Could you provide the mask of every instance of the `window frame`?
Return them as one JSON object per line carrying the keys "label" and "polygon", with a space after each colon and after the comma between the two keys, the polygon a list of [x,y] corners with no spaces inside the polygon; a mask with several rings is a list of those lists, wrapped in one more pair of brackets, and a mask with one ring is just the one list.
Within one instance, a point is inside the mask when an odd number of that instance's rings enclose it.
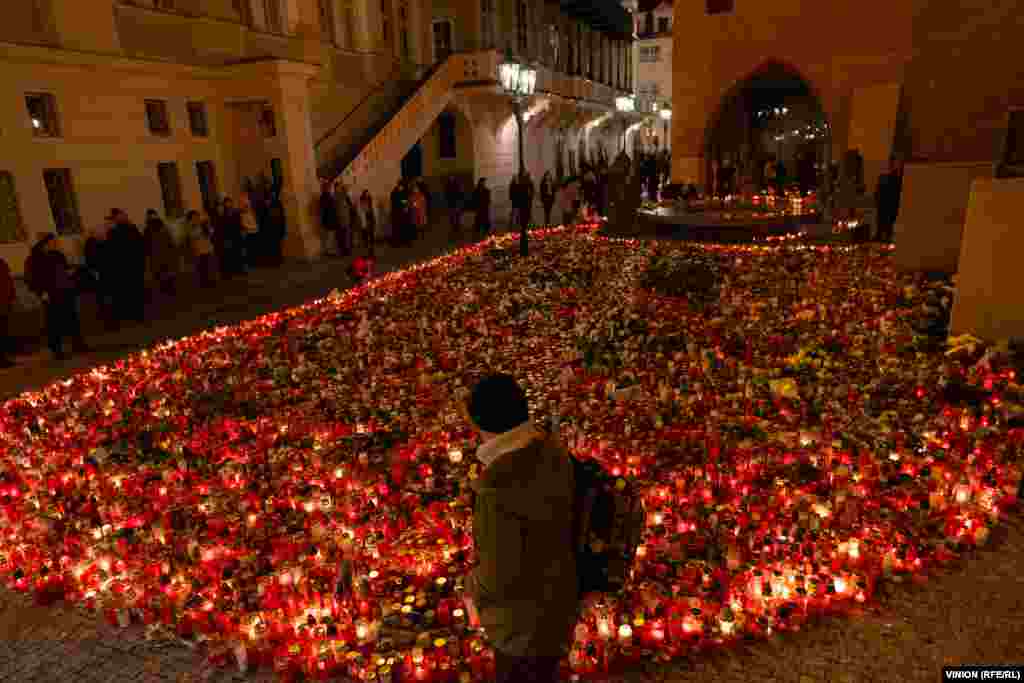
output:
{"label": "window frame", "polygon": [[660,34],[671,33],[671,17],[666,16],[657,17],[657,33]]}
{"label": "window frame", "polygon": [[[150,99],[148,98],[144,100],[144,107],[147,129],[151,135],[161,137],[170,137],[172,133],[172,129],[170,117],[170,111],[167,100],[159,99]],[[154,121],[151,112],[151,106],[158,107],[162,113],[164,129],[160,129],[154,128]]]}
{"label": "window frame", "polygon": [[[25,104],[33,134],[37,138],[59,138],[63,137],[61,128],[56,96],[52,93],[43,91],[25,92]],[[35,119],[29,103],[34,99],[40,100],[44,109],[43,114],[42,125],[38,127],[34,126]]]}
{"label": "window frame", "polygon": [[[206,105],[205,101],[197,100],[193,100],[186,103],[186,108],[188,115],[190,132],[193,137],[200,137],[205,138],[210,137],[210,131]],[[195,125],[197,115],[201,121],[201,128]]]}
{"label": "window frame", "polygon": [[278,131],[276,117],[276,112],[271,104],[263,104],[260,109],[259,123],[262,134],[265,139],[275,139],[278,135]]}
{"label": "window frame", "polygon": [[713,16],[734,13],[735,5],[734,0],[706,0],[705,5],[706,11],[706,15]]}
{"label": "window frame", "polygon": [[[44,185],[46,189],[52,217],[57,234],[62,235],[71,235],[82,234],[82,223],[80,210],[74,185],[74,179],[72,169],[67,167],[60,167],[56,168],[43,168]],[[71,213],[71,217],[74,224],[70,227],[65,224],[64,218],[59,218],[53,195],[51,191],[51,184],[47,182],[49,174],[58,174],[67,193],[68,209]]]}
{"label": "window frame", "polygon": [[[169,218],[177,219],[184,215],[184,203],[180,173],[177,162],[158,162],[157,167],[158,181],[160,185],[165,215]],[[165,170],[170,173],[165,176]]]}

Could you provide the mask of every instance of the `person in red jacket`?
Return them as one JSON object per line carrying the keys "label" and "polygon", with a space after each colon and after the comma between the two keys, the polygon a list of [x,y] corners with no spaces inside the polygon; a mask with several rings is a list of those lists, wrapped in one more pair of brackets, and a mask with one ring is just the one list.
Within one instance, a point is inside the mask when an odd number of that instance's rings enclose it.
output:
{"label": "person in red jacket", "polygon": [[367,279],[372,278],[375,265],[375,259],[371,256],[358,256],[353,262],[350,268],[350,273],[357,285],[361,283]]}
{"label": "person in red jacket", "polygon": [[16,286],[8,264],[4,259],[0,258],[0,368],[10,368],[15,364],[8,355],[10,346],[9,331],[10,317],[16,297]]}

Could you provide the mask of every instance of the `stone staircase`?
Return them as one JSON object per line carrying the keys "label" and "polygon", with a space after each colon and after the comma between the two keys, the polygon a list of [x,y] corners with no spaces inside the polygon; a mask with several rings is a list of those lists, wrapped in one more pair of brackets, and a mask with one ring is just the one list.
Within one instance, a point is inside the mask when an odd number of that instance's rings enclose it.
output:
{"label": "stone staircase", "polygon": [[[401,160],[412,146],[416,144],[451,101],[456,83],[484,83],[493,78],[499,57],[496,50],[453,54],[430,69],[420,80],[402,87],[387,88],[389,95],[372,93],[349,115],[349,122],[327,136],[317,146],[318,167],[323,177],[341,179],[349,188],[353,197],[366,189],[373,196],[379,223],[388,219],[388,196],[401,175]],[[368,122],[366,126],[356,125],[363,120]]]}

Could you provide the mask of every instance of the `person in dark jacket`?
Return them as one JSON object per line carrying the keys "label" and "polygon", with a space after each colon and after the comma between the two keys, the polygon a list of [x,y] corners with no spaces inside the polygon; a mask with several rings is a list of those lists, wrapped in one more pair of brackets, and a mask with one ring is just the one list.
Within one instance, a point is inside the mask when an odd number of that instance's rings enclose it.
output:
{"label": "person in dark jacket", "polygon": [[69,271],[69,264],[61,249],[59,241],[53,233],[47,233],[33,246],[26,268],[26,277],[32,290],[43,299],[49,348],[58,360],[66,359],[67,355],[63,348],[64,337],[71,337],[73,351],[77,353],[90,351],[82,336],[77,307],[75,286]]}
{"label": "person in dark jacket", "polygon": [[114,305],[116,293],[113,283],[115,275],[111,270],[115,265],[109,257],[109,249],[108,236],[113,224],[108,218],[102,226],[94,231],[86,241],[84,247],[84,267],[88,271],[96,298],[100,317],[107,329],[114,329],[117,325]]}
{"label": "person in dark jacket", "polygon": [[321,225],[326,234],[326,244],[330,245],[332,241],[337,252],[335,256],[341,256],[341,239],[337,236],[342,227],[338,204],[331,185],[328,181],[323,181],[319,204]]}
{"label": "person in dark jacket", "polygon": [[475,454],[484,471],[472,484],[475,491],[473,530],[478,563],[467,579],[465,600],[471,619],[484,627],[496,654],[496,679],[498,683],[553,683],[559,679],[559,664],[576,622],[579,598],[575,557],[572,548],[572,525],[574,490],[573,468],[569,455],[554,437],[542,432],[531,423],[526,395],[511,375],[492,375],[481,380],[473,390],[467,406],[468,415],[484,441]]}
{"label": "person in dark jacket", "polygon": [[551,226],[551,215],[555,201],[556,195],[555,186],[552,180],[550,171],[546,171],[543,176],[540,187],[540,196],[544,213],[544,226]]}
{"label": "person in dark jacket", "polygon": [[241,214],[235,207],[232,198],[224,198],[223,203],[223,210],[218,227],[223,245],[223,258],[221,262],[221,271],[227,277],[245,273],[244,250],[244,232]]}
{"label": "person in dark jacket", "polygon": [[888,172],[880,175],[875,197],[877,209],[878,223],[878,237],[880,241],[891,242],[893,238],[894,226],[898,216],[902,189],[902,166],[898,160],[894,158],[890,160],[890,166]]}
{"label": "person in dark jacket", "polygon": [[173,295],[176,289],[177,267],[177,254],[173,237],[165,223],[159,216],[155,210],[149,209],[147,215],[144,236],[147,258],[154,281],[165,295]]}
{"label": "person in dark jacket", "polygon": [[114,304],[116,317],[120,321],[132,319],[140,322],[144,321],[146,294],[145,276],[146,272],[146,250],[143,235],[125,212],[119,209],[113,209],[108,218],[114,223],[108,235],[108,251],[110,270],[115,300]]}
{"label": "person in dark jacket", "polygon": [[366,248],[370,257],[375,257],[376,219],[372,197],[368,191],[364,189],[359,198],[359,209],[362,215],[362,236],[363,244]]}
{"label": "person in dark jacket", "polygon": [[11,348],[10,331],[9,327],[11,314],[17,297],[16,285],[9,266],[6,260],[0,258],[0,368],[9,368],[14,366],[14,362],[10,357]]}
{"label": "person in dark jacket", "polygon": [[447,179],[445,187],[445,199],[448,210],[452,237],[461,233],[461,227],[463,204],[463,193],[457,177],[453,175]]}
{"label": "person in dark jacket", "polygon": [[284,207],[279,193],[275,192],[270,198],[266,215],[267,227],[267,237],[265,245],[269,265],[280,267],[284,262],[284,242],[287,231],[287,219]]}
{"label": "person in dark jacket", "polygon": [[393,244],[400,246],[405,246],[412,243],[414,236],[414,228],[411,214],[410,199],[406,182],[403,178],[397,184],[390,196],[391,220],[391,233]]}
{"label": "person in dark jacket", "polygon": [[486,183],[486,178],[480,178],[474,191],[472,201],[473,206],[475,213],[474,225],[478,236],[483,237],[491,230],[491,192]]}

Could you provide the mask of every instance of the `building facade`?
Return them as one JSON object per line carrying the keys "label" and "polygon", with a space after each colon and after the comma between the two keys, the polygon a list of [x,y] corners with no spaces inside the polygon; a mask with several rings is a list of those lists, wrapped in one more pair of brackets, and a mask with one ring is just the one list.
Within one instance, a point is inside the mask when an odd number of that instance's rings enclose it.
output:
{"label": "building facade", "polygon": [[83,237],[115,206],[140,221],[148,207],[172,218],[226,196],[238,197],[248,178],[280,176],[288,221],[287,254],[312,258],[322,249],[315,209],[321,175],[346,179],[354,191],[370,189],[386,223],[387,194],[403,171],[437,184],[449,174],[490,179],[498,212],[506,201],[505,187],[518,163],[510,102],[496,83],[497,65],[508,51],[538,66],[537,94],[527,103],[526,165],[536,179],[561,156],[566,166],[618,141],[613,112],[615,96],[631,90],[629,16],[615,4],[500,0],[29,0],[11,4],[0,27],[0,75],[8,96],[0,111],[0,136],[7,152],[0,168],[0,254],[18,272],[35,237],[50,230],[65,235],[73,256],[80,254]]}
{"label": "building facade", "polygon": [[674,181],[704,183],[711,169],[712,137],[736,91],[767,72],[782,73],[802,82],[813,96],[829,126],[827,143],[832,161],[841,161],[849,150],[857,150],[863,160],[863,178],[869,194],[892,155],[907,161],[897,236],[897,258],[908,267],[955,271],[972,180],[994,175],[1001,154],[1014,153],[1008,141],[1024,138],[1024,133],[1008,134],[1024,117],[1010,115],[1024,107],[1024,61],[1008,58],[1024,38],[1024,10],[1018,2],[973,0],[957,4],[933,0],[862,0],[858,3],[779,0],[770,3],[739,0],[675,2],[672,144]]}

